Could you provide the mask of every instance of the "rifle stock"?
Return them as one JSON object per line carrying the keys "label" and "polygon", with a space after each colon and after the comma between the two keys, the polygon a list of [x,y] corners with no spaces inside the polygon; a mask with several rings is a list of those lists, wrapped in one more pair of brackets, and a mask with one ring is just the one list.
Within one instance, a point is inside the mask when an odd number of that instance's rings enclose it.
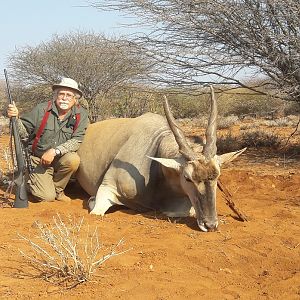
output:
{"label": "rifle stock", "polygon": [[[17,165],[18,170],[14,180],[16,187],[15,200],[13,206],[15,208],[28,208],[28,198],[25,179],[25,173],[26,163],[23,154],[22,144],[17,128],[17,124],[16,117],[12,117],[11,120],[12,128],[12,132],[14,139],[15,150]],[[7,91],[9,104],[13,104],[12,98],[11,96],[9,84],[8,77],[6,69],[4,69],[4,73],[6,82]]]}

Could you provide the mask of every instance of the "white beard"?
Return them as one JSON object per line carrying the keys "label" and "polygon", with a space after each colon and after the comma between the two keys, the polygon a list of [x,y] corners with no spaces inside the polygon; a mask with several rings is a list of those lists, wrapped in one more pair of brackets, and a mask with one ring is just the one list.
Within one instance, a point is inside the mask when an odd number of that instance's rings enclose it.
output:
{"label": "white beard", "polygon": [[59,108],[62,108],[60,109],[65,110],[69,108],[69,104],[66,102],[61,102],[63,101],[59,102]]}

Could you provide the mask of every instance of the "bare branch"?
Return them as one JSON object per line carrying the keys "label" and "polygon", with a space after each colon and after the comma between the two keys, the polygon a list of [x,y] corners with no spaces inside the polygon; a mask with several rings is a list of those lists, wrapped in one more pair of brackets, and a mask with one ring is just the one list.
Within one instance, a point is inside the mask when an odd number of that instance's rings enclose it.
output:
{"label": "bare branch", "polygon": [[[293,100],[300,102],[300,2],[296,0],[279,0],[275,1],[263,0],[220,0],[216,1],[200,0],[179,1],[175,0],[101,0],[92,2],[94,7],[105,10],[120,10],[125,13],[139,18],[138,25],[148,29],[142,34],[137,34],[136,41],[139,48],[143,50],[150,59],[156,62],[156,73],[150,78],[152,82],[171,85],[175,86],[179,84],[188,88],[202,84],[212,84],[221,83],[227,85],[248,87],[259,93],[269,93],[283,99]],[[259,86],[253,87],[246,83],[250,76],[244,76],[251,71],[251,79],[259,79],[269,90]]]}

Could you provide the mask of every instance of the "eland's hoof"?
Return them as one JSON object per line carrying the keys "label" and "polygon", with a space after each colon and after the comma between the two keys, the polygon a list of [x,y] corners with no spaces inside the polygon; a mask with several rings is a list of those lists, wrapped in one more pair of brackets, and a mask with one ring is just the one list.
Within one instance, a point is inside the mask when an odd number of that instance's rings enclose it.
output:
{"label": "eland's hoof", "polygon": [[94,208],[96,203],[96,198],[97,197],[93,196],[89,198],[88,201],[88,209],[90,213]]}

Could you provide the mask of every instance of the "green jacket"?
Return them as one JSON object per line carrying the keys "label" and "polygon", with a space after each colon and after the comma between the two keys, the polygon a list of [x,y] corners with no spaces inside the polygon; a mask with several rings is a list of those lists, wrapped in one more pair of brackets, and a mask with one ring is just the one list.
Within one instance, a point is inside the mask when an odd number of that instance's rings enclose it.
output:
{"label": "green jacket", "polygon": [[[61,122],[58,117],[58,111],[55,103],[52,103],[52,108],[50,108],[50,113],[45,127],[37,145],[34,155],[40,157],[42,156],[44,152],[51,148],[55,148],[59,149],[62,155],[71,151],[77,151],[84,137],[85,131],[89,123],[87,110],[80,106],[73,106],[64,119]],[[28,138],[28,145],[29,151],[31,151],[33,142],[36,134],[39,128],[48,106],[48,101],[37,105],[29,112],[20,117],[19,127],[21,138]],[[75,116],[78,111],[80,114],[80,121],[74,133],[72,124],[74,125],[76,117]]]}

